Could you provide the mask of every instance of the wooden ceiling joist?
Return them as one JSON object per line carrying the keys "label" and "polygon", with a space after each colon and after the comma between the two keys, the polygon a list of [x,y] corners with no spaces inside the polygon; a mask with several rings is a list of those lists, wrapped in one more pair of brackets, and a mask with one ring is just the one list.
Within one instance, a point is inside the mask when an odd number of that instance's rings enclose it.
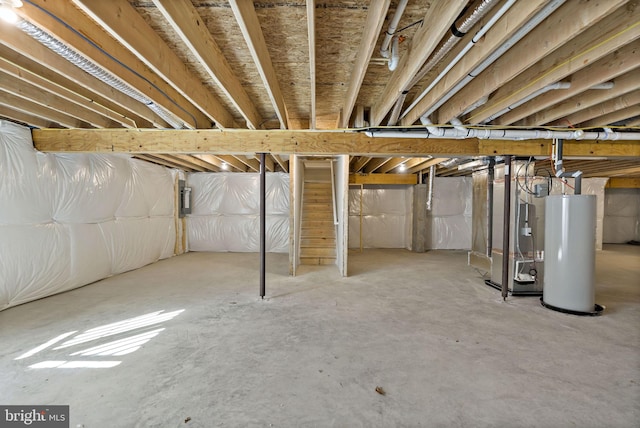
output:
{"label": "wooden ceiling joist", "polygon": [[315,38],[316,40],[315,31],[315,0],[307,0],[306,3],[307,18],[308,38],[309,61],[310,77],[310,106],[309,129],[316,129],[316,59]]}
{"label": "wooden ceiling joist", "polygon": [[352,168],[351,171],[355,173],[357,173],[361,171],[367,164],[369,162],[373,159],[372,157],[364,156],[360,156],[354,163]]}
{"label": "wooden ceiling joist", "polygon": [[[481,98],[495,92],[487,104],[477,109],[469,119],[469,123],[476,124],[493,114],[535,91],[564,77],[571,72],[572,67],[578,69],[603,56],[608,52],[609,44],[615,49],[625,44],[628,39],[623,36],[607,39],[621,30],[617,25],[628,26],[634,15],[623,8],[615,10],[627,0],[611,0],[595,4],[589,8],[585,8],[578,2],[567,2],[552,14],[463,88],[438,110],[438,123],[448,123],[451,119],[460,115],[469,106]],[[603,44],[601,37],[606,37]]]}
{"label": "wooden ceiling joist", "polygon": [[577,125],[591,120],[600,116],[607,115],[616,111],[630,107],[640,103],[640,89],[636,90],[601,103],[588,108],[583,109],[574,113],[559,121],[558,122],[564,126],[569,123],[573,125]]}
{"label": "wooden ceiling joist", "polygon": [[612,113],[605,114],[580,124],[581,127],[600,127],[608,125],[622,121],[640,115],[640,104],[636,104],[636,105],[625,108],[611,112]]}
{"label": "wooden ceiling joist", "polygon": [[254,129],[259,128],[262,120],[258,111],[229,64],[208,29],[190,0],[152,0],[175,31],[212,78],[245,119],[249,128]]}
{"label": "wooden ceiling joist", "polygon": [[23,123],[29,126],[40,128],[51,128],[58,124],[56,124],[42,117],[21,111],[15,109],[10,106],[0,105],[0,117],[2,117],[22,123]]}
{"label": "wooden ceiling joist", "polygon": [[448,159],[449,158],[433,158],[427,160],[423,162],[419,162],[417,165],[408,167],[409,168],[405,171],[408,173],[414,173],[422,171],[429,168],[433,165],[436,165]]}
{"label": "wooden ceiling joist", "polygon": [[[95,22],[71,3],[64,1],[32,0],[17,10],[21,17],[45,31],[95,64],[99,66],[174,115],[191,128],[199,127],[210,128],[210,119],[201,112],[182,95],[155,73],[137,57],[109,35]],[[112,2],[102,4],[107,5],[111,14],[115,15]],[[60,21],[70,25],[60,25]],[[132,24],[127,24],[130,30]],[[78,73],[77,67],[73,73]],[[135,16],[141,17],[134,11]],[[117,58],[117,62],[112,59]]]}
{"label": "wooden ceiling joist", "polygon": [[49,121],[57,123],[68,128],[91,128],[90,124],[63,112],[57,108],[53,108],[42,104],[42,102],[37,103],[29,99],[17,96],[11,93],[4,91],[0,86],[0,104],[28,114],[36,115]]}
{"label": "wooden ceiling joist", "polygon": [[137,102],[98,79],[86,73],[82,72],[74,65],[16,28],[0,22],[0,29],[2,33],[0,40],[0,56],[25,69],[101,104],[130,118],[135,127],[144,128],[156,127],[165,128],[169,125],[146,106]]}
{"label": "wooden ceiling joist", "polygon": [[116,122],[92,110],[81,104],[71,102],[67,99],[60,96],[56,93],[45,90],[43,88],[27,82],[26,80],[0,71],[0,87],[7,92],[17,96],[52,109],[59,111],[98,128],[106,128],[119,127]]}
{"label": "wooden ceiling joist", "polygon": [[391,109],[406,86],[416,75],[437,46],[444,35],[449,31],[452,24],[468,2],[464,0],[450,0],[443,2],[434,2],[424,18],[422,25],[415,33],[411,44],[408,50],[400,59],[396,69],[391,76],[383,91],[371,109],[370,116],[370,126],[378,126]]}
{"label": "wooden ceiling joist", "polygon": [[[73,0],[75,4],[102,26],[110,35],[125,46],[155,72],[166,80],[177,91],[220,127],[233,127],[234,121],[231,115],[214,95],[211,91],[207,89],[199,79],[187,69],[182,61],[131,5],[127,0],[113,0],[106,2],[99,0]],[[185,124],[196,127],[192,120]]]}
{"label": "wooden ceiling joist", "polygon": [[[76,130],[58,129],[36,129],[32,131],[35,147],[40,151],[67,152],[107,152],[188,154],[197,153],[214,153],[218,155],[236,155],[260,153],[314,155],[371,155],[392,157],[437,155],[441,157],[464,156],[491,156],[495,155],[548,156],[551,152],[552,140],[521,140],[517,141],[468,139],[371,138],[362,133],[309,131],[267,130],[259,132],[244,130],[131,130],[117,129]],[[602,156],[621,157],[640,157],[640,140],[597,141],[589,140],[565,140],[564,152],[566,156],[598,157]]]}
{"label": "wooden ceiling joist", "polygon": [[[490,54],[510,39],[522,25],[526,24],[547,2],[547,0],[528,0],[523,2],[516,2],[503,16],[484,36],[482,42],[482,48],[476,46],[467,52],[460,62],[447,73],[446,78],[437,83],[414,107],[407,111],[405,116],[401,119],[400,123],[406,126],[415,123],[428,110],[437,103],[472,71],[488,58]],[[418,92],[422,92],[427,88],[421,87]]]}
{"label": "wooden ceiling joist", "polygon": [[376,158],[367,163],[366,167],[364,168],[364,172],[367,173],[372,173],[376,172],[379,168],[387,163],[392,158]]}
{"label": "wooden ceiling joist", "polygon": [[98,127],[114,127],[117,121],[117,126],[132,128],[132,123],[123,116],[97,103],[92,100],[79,95],[66,88],[55,84],[35,74],[29,72],[11,63],[4,58],[0,57],[0,73],[5,73],[15,79],[15,87],[21,86],[23,82],[34,87],[63,99],[80,107],[89,110],[103,118],[95,122],[91,123]]}
{"label": "wooden ceiling joist", "polygon": [[[510,125],[520,120],[551,107],[561,102],[586,91],[593,86],[610,81],[640,67],[640,40],[636,40],[571,75],[570,88],[557,91],[551,91],[541,95],[523,105],[509,111],[491,122],[496,125]],[[535,123],[541,125],[550,121]]]}
{"label": "wooden ceiling joist", "polygon": [[368,11],[361,42],[351,74],[345,99],[342,108],[341,122],[339,127],[344,128],[349,127],[349,122],[370,60],[374,50],[389,8],[390,0],[383,0],[372,2]]}
{"label": "wooden ceiling joist", "polygon": [[[289,129],[288,115],[282,92],[280,86],[255,9],[253,3],[241,0],[231,0],[230,4],[248,47],[254,62],[257,67],[270,100],[274,108],[279,121],[281,129]],[[162,0],[166,2],[171,2],[171,0]]]}
{"label": "wooden ceiling joist", "polygon": [[379,173],[386,173],[391,171],[406,163],[409,159],[405,158],[391,158],[383,165],[380,166],[376,171]]}

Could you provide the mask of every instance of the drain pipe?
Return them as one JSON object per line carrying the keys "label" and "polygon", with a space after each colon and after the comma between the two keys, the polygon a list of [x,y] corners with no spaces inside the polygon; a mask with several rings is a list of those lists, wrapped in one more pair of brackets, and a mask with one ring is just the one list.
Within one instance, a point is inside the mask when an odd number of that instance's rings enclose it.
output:
{"label": "drain pipe", "polygon": [[510,140],[546,139],[585,140],[638,140],[638,132],[616,132],[609,130],[602,132],[587,131],[579,130],[563,131],[541,130],[497,129],[473,128],[464,128],[464,131],[432,125],[427,125],[426,129],[415,128],[397,129],[385,129],[375,128],[365,131],[366,136],[374,138],[435,138],[458,139],[472,138],[485,139]]}
{"label": "drain pipe", "polygon": [[[572,86],[570,82],[558,82],[546,86],[532,93],[511,105],[497,112],[480,122],[482,124],[486,124],[512,110],[541,95],[552,90],[568,89]],[[591,90],[597,90],[610,89],[614,87],[614,82],[607,82],[595,85],[589,88]]]}
{"label": "drain pipe", "polygon": [[[534,28],[561,6],[567,0],[552,0],[530,20],[516,31],[512,36],[469,73],[457,84],[452,88],[437,102],[427,110],[424,114],[430,115],[439,108],[457,93],[472,80],[487,68],[508,50],[524,37]],[[495,23],[517,0],[509,0],[499,11],[474,37],[456,57],[431,83],[411,104],[401,116],[402,120],[427,94],[452,69]]]}
{"label": "drain pipe", "polygon": [[397,37],[393,37],[391,44],[391,48],[390,49],[391,55],[390,59],[388,63],[388,67],[390,71],[394,71],[397,67],[399,60],[399,38]]}
{"label": "drain pipe", "polygon": [[430,119],[426,116],[422,116],[420,119],[421,122],[426,128],[429,133],[435,136],[444,136],[444,130],[445,129],[434,126],[432,126],[433,124]]}
{"label": "drain pipe", "polygon": [[553,157],[555,162],[554,164],[555,170],[556,168],[555,176],[559,178],[574,178],[574,195],[581,195],[581,180],[583,172],[579,170],[574,172],[569,172],[565,171],[563,164],[563,139],[555,139],[553,143]]}
{"label": "drain pipe", "polygon": [[454,127],[456,130],[467,133],[467,129],[465,128],[464,128],[463,124],[459,118],[455,117],[451,119],[450,122]]}
{"label": "drain pipe", "polygon": [[408,0],[401,0],[398,4],[395,11],[393,16],[390,22],[380,49],[380,53],[383,58],[390,58],[390,53],[389,49],[391,41],[397,28],[397,26],[408,3]]}
{"label": "drain pipe", "polygon": [[428,196],[427,194],[426,210],[431,211],[432,209],[433,192],[434,180],[436,166],[435,165],[431,165],[429,171]]}
{"label": "drain pipe", "polygon": [[511,156],[509,155],[504,157],[505,162],[504,171],[504,208],[503,231],[503,241],[502,246],[503,250],[502,271],[502,275],[501,294],[504,302],[508,294],[509,269],[510,241],[510,234],[511,188]]}
{"label": "drain pipe", "polygon": [[438,63],[444,58],[467,32],[497,4],[499,0],[483,0],[469,15],[456,21],[451,27],[451,34],[449,37],[430,58],[411,81],[407,84],[396,102],[387,126],[394,126],[397,124],[404,102],[409,91],[415,85]]}

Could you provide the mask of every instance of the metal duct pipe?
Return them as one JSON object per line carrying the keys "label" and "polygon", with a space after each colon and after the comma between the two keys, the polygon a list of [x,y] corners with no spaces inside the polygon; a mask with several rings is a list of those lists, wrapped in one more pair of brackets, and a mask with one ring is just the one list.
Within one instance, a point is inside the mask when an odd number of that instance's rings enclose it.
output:
{"label": "metal duct pipe", "polygon": [[170,113],[147,97],[107,71],[94,63],[52,36],[29,22],[22,20],[15,26],[19,29],[40,43],[82,70],[112,87],[122,93],[145,105],[171,126],[176,129],[180,129],[184,128],[184,124],[178,120]]}
{"label": "metal duct pipe", "polygon": [[[567,0],[552,0],[530,20],[515,32],[514,34],[479,65],[470,72],[456,85],[443,96],[440,100],[427,110],[424,114],[430,115],[452,97],[502,55],[563,4]],[[517,0],[509,0],[499,11],[474,37],[456,57],[409,106],[402,115],[401,118],[405,117],[426,95],[466,54],[496,22]]]}
{"label": "metal duct pipe", "polygon": [[566,172],[563,165],[563,139],[555,139],[554,142],[554,150],[553,154],[554,160],[554,166],[556,170],[555,177],[562,178],[574,178],[574,195],[581,195],[581,181],[583,172],[579,170],[574,172]]}
{"label": "metal duct pipe", "polygon": [[427,194],[426,210],[431,211],[432,209],[433,192],[434,180],[436,166],[435,165],[431,165],[429,171],[428,196]]}
{"label": "metal duct pipe", "polygon": [[406,86],[402,92],[395,105],[388,123],[389,127],[397,124],[404,102],[409,91],[415,85],[446,55],[473,26],[489,12],[494,5],[499,2],[496,0],[483,0],[467,17],[463,18],[461,22],[456,21],[451,28],[451,35],[437,50],[427,61],[417,74]]}
{"label": "metal duct pipe", "polygon": [[[365,131],[366,136],[374,138],[433,138],[462,139],[469,138],[488,139],[511,140],[546,139],[550,140],[559,138],[567,140],[638,140],[638,133],[630,132],[616,132],[609,130],[602,132],[591,132],[579,130],[571,131],[533,130],[464,128],[466,130],[462,131],[456,129],[431,126],[426,129],[407,128],[407,130],[389,129],[376,129]],[[431,132],[431,128],[439,130],[436,132]]]}
{"label": "metal duct pipe", "polygon": [[390,22],[380,49],[380,53],[383,58],[389,58],[390,55],[389,48],[391,40],[397,28],[397,26],[408,3],[408,0],[400,0],[398,5]]}

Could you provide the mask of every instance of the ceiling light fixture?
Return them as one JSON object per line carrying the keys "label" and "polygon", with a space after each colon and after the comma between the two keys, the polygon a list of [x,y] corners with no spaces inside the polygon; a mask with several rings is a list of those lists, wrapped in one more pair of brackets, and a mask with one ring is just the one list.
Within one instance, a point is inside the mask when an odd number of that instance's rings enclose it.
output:
{"label": "ceiling light fixture", "polygon": [[17,23],[19,19],[18,15],[15,13],[14,9],[17,8],[22,7],[23,5],[21,0],[0,0],[0,19],[11,24]]}
{"label": "ceiling light fixture", "polygon": [[223,162],[221,166],[222,169],[224,170],[228,170],[228,164],[225,162]]}
{"label": "ceiling light fixture", "polygon": [[404,172],[406,169],[406,165],[403,163],[404,164],[400,164],[399,167],[399,171]]}

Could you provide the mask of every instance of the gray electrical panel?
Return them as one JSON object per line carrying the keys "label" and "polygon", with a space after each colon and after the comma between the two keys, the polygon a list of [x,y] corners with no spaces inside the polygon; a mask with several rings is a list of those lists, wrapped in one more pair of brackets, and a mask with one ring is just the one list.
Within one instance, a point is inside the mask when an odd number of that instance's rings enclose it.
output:
{"label": "gray electrical panel", "polygon": [[186,214],[191,214],[191,188],[186,186],[185,180],[179,180],[178,185],[179,183],[179,218],[185,217]]}

